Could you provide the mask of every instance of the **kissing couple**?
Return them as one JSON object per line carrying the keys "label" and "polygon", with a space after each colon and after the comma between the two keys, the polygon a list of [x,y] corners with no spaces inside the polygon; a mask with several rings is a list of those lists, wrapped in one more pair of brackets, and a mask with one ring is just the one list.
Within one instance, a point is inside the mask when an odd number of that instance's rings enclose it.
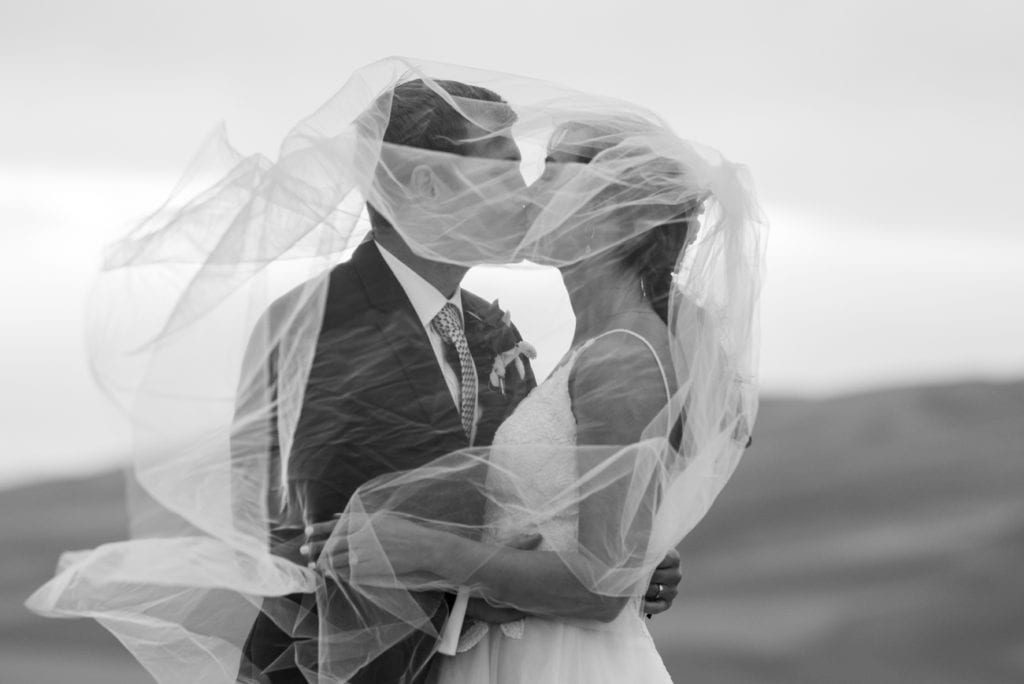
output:
{"label": "kissing couple", "polygon": [[[760,217],[744,171],[710,149],[682,140],[656,115],[635,105],[518,77],[391,58],[359,70],[340,93],[291,131],[276,162],[220,150],[224,173],[157,213],[108,253],[105,274],[132,286],[102,290],[101,311],[147,311],[147,335],[136,325],[102,340],[104,367],[132,390],[132,408],[141,437],[132,479],[144,512],[133,519],[133,540],[62,558],[62,573],[30,598],[31,607],[49,614],[97,616],[160,681],[335,682],[670,682],[643,618],[669,609],[681,578],[675,546],[704,515],[749,442],[756,410],[754,316],[760,280]],[[559,269],[574,319],[548,324],[572,329],[570,348],[538,386],[531,366],[537,353],[498,306],[460,288],[470,267],[523,262]]]}

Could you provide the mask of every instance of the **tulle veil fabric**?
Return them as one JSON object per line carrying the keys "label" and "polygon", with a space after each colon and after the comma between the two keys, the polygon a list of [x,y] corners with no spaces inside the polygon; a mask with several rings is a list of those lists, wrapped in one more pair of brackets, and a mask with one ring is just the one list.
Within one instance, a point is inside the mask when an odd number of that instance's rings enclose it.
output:
{"label": "tulle veil fabric", "polygon": [[[94,373],[110,396],[130,414],[135,430],[129,488],[131,539],[62,556],[56,576],[29,599],[29,607],[46,615],[97,618],[162,682],[236,681],[249,629],[267,597],[314,594],[319,608],[313,616],[280,616],[276,623],[302,643],[294,654],[310,681],[342,681],[414,631],[437,635],[436,612],[463,583],[422,573],[368,572],[364,561],[346,567],[309,569],[271,552],[282,530],[299,530],[311,520],[289,494],[287,475],[324,317],[331,274],[369,235],[368,203],[394,227],[414,252],[431,260],[468,266],[522,261],[560,267],[615,248],[686,213],[694,234],[676,265],[668,316],[674,395],[636,443],[611,447],[534,445],[576,464],[578,479],[542,509],[527,511],[541,535],[547,522],[598,499],[615,502],[580,523],[592,531],[562,557],[582,584],[602,596],[634,596],[641,593],[658,562],[697,524],[731,475],[747,443],[756,415],[756,310],[763,258],[763,224],[746,171],[711,149],[682,139],[659,117],[639,106],[529,78],[392,57],[359,69],[336,95],[289,132],[275,160],[238,154],[219,130],[207,141],[166,204],[107,250],[92,299],[88,337]],[[401,469],[360,484],[337,523],[331,543],[362,559],[388,556],[377,529],[394,518],[475,540],[489,535],[479,507],[516,508],[517,472],[499,472],[486,445],[453,451],[416,469]],[[395,86],[419,78],[468,122],[477,142],[511,136],[523,152],[523,160],[466,156],[385,143]],[[588,163],[544,167],[544,157],[569,131],[576,148],[589,150]],[[445,89],[447,79],[481,86],[501,95],[502,102],[454,96]],[[525,601],[513,607],[546,615],[550,607]],[[616,392],[611,387],[602,399],[614,411]],[[473,593],[488,599],[488,587],[470,586]]]}

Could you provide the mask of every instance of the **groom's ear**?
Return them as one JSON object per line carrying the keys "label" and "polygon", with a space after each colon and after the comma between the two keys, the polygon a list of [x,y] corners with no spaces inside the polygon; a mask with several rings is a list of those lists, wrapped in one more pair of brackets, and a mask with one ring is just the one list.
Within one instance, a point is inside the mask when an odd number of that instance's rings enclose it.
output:
{"label": "groom's ear", "polygon": [[424,165],[420,165],[413,169],[410,180],[410,184],[412,192],[415,197],[429,199],[436,199],[440,193],[440,187],[438,178],[432,169]]}

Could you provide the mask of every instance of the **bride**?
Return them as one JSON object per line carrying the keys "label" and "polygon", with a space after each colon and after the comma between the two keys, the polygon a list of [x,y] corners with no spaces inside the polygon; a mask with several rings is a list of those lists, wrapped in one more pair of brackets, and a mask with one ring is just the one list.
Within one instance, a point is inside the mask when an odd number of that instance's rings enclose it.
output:
{"label": "bride", "polygon": [[[401,681],[412,681],[430,664],[439,681],[668,681],[640,615],[643,599],[660,599],[661,585],[648,586],[659,564],[701,518],[730,476],[747,442],[756,412],[754,322],[760,259],[759,217],[742,170],[706,148],[681,140],[655,115],[634,105],[529,79],[441,65],[386,60],[361,70],[342,92],[290,133],[275,163],[257,155],[246,159],[215,140],[174,199],[108,253],[93,333],[94,367],[114,395],[130,405],[137,424],[132,540],[62,557],[60,575],[31,598],[31,607],[51,615],[95,617],[116,634],[160,681],[233,681],[254,619],[267,617],[290,645],[284,655],[306,680],[348,681],[381,655],[412,641],[440,647],[412,652]],[[472,303],[465,316],[478,324],[480,355],[455,360],[452,384],[433,395],[405,392],[410,367],[434,368],[434,355],[409,360],[403,341],[424,331],[413,313],[397,328],[372,307],[345,320],[380,335],[357,340],[361,352],[380,356],[372,368],[346,356],[352,341],[322,347],[320,329],[340,324],[329,288],[359,286],[359,270],[334,279],[339,262],[366,256],[367,205],[386,218],[415,256],[459,268],[523,259],[560,268],[576,317],[572,350],[498,429],[491,446],[477,442],[471,402],[456,410],[474,372],[479,379],[478,408],[495,416],[520,365],[520,346],[487,331],[508,328],[503,311]],[[376,445],[423,446],[422,435],[448,434],[451,452],[414,468],[392,468],[359,487],[339,516],[314,570],[276,553],[283,532],[323,520],[281,515],[306,505],[283,495],[302,422],[330,444],[316,463],[335,468],[353,441],[371,446],[358,455],[378,466],[407,461],[407,450]],[[524,150],[548,150],[542,178],[527,188],[518,173],[532,161],[413,148],[385,143],[389,111],[375,109],[383,93],[412,78],[421,79],[474,126],[473,147],[488,150],[514,137]],[[516,116],[492,118],[495,103],[447,94],[440,77],[479,84],[505,95]],[[239,414],[236,387],[263,387],[268,371],[278,378],[270,393],[254,392]],[[330,351],[349,375],[325,375],[321,350]],[[407,430],[422,405],[444,420]],[[352,389],[360,382],[391,403],[369,405]],[[244,445],[233,439],[240,421],[258,428]],[[329,393],[306,395],[312,377],[327,379]],[[463,622],[465,604],[492,607]],[[327,413],[310,425],[312,402]],[[311,597],[311,603],[276,600],[291,595]],[[279,659],[257,674],[273,678]],[[342,395],[346,414],[331,414]],[[378,432],[387,423],[402,439]],[[341,490],[355,483],[318,482]]]}

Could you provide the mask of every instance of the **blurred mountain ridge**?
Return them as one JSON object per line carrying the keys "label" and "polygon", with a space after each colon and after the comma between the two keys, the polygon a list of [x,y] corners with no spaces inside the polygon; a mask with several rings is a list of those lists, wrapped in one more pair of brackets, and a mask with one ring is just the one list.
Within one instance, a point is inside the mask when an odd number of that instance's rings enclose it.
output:
{"label": "blurred mountain ridge", "polygon": [[[893,389],[826,399],[764,399],[750,450],[705,520],[681,545],[684,579],[675,607],[649,624],[676,682],[1003,682],[1024,680],[1024,381],[1006,383],[977,382]],[[106,631],[90,620],[48,620],[31,615],[21,602],[53,572],[59,552],[122,539],[127,534],[122,474],[109,473],[81,479],[43,483],[0,492],[0,680],[6,684],[61,682],[146,682],[151,680]]]}

